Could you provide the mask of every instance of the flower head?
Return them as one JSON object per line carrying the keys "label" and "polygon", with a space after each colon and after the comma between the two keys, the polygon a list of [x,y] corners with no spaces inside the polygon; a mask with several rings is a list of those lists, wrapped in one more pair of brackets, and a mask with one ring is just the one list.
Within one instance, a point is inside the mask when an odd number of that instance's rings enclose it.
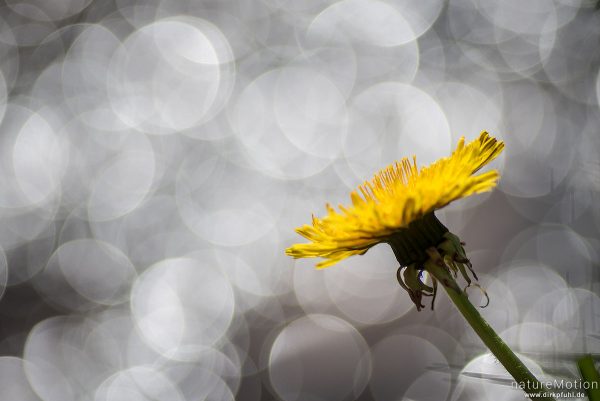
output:
{"label": "flower head", "polygon": [[366,182],[350,195],[352,205],[348,207],[340,205],[339,212],[328,204],[326,217],[320,218],[313,216],[312,224],[299,227],[296,231],[311,242],[291,246],[285,253],[295,258],[320,257],[326,259],[317,264],[318,269],[328,267],[350,256],[363,254],[374,245],[384,242],[390,243],[400,263],[406,266],[416,263],[423,263],[427,257],[426,248],[442,243],[444,234],[448,231],[434,216],[433,212],[455,200],[492,189],[496,185],[499,175],[495,170],[476,175],[474,174],[498,155],[504,147],[503,142],[497,140],[484,131],[476,140],[466,144],[464,138],[460,139],[453,154],[426,167],[418,168],[415,157],[411,160],[405,158],[378,172],[370,182]]}
{"label": "flower head", "polygon": [[[396,275],[399,284],[408,294],[418,310],[424,307],[421,299],[426,296],[432,297],[431,306],[433,310],[438,284],[444,288],[450,299],[494,355],[517,382],[533,383],[533,391],[526,392],[532,399],[535,394],[548,401],[555,401],[548,395],[548,389],[543,386],[502,340],[471,304],[465,291],[472,285],[480,289],[489,302],[486,292],[478,283],[472,284],[471,277],[477,278],[463,248],[465,244],[436,218],[434,211],[457,199],[488,190],[495,186],[498,178],[497,170],[475,175],[477,171],[496,157],[505,145],[483,131],[477,140],[465,145],[464,138],[460,139],[456,149],[450,157],[441,159],[429,166],[418,170],[414,156],[412,163],[406,158],[377,173],[371,182],[367,182],[351,193],[352,207],[339,206],[339,212],[327,205],[328,213],[322,220],[313,216],[312,225],[305,225],[297,229],[298,233],[310,240],[308,244],[297,244],[287,249],[286,253],[296,258],[305,257],[322,257],[326,259],[317,267],[327,267],[351,255],[363,254],[374,245],[385,241],[391,246],[400,265]],[[467,282],[462,290],[456,280],[459,275]]]}

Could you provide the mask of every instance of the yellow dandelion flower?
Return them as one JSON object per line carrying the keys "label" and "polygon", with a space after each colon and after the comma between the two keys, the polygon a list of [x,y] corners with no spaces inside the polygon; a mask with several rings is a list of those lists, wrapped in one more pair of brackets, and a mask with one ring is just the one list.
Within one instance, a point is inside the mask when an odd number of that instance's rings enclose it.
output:
{"label": "yellow dandelion flower", "polygon": [[[424,296],[432,296],[431,307],[433,309],[439,283],[467,322],[517,383],[527,383],[527,387],[522,387],[531,398],[549,401],[555,401],[548,393],[548,389],[542,385],[479,313],[469,300],[467,290],[477,278],[463,248],[464,244],[435,217],[434,211],[445,206],[455,200],[492,189],[500,176],[496,170],[476,175],[479,170],[499,155],[504,147],[503,143],[490,136],[484,130],[478,138],[467,145],[462,137],[451,156],[439,160],[429,166],[418,169],[415,158],[411,161],[406,158],[378,172],[370,182],[366,182],[351,194],[352,207],[339,206],[339,212],[327,204],[328,214],[322,218],[313,217],[312,225],[305,225],[297,229],[298,233],[308,239],[309,243],[294,245],[286,250],[287,254],[296,258],[311,257],[321,257],[326,259],[316,266],[323,269],[353,255],[362,254],[376,244],[384,242],[391,246],[400,265],[396,275],[399,284],[409,295],[418,310],[424,307],[421,301]],[[455,280],[460,275],[467,283],[462,289]],[[475,282],[486,297],[485,291]]]}
{"label": "yellow dandelion flower", "polygon": [[313,216],[312,225],[301,226],[295,231],[312,242],[292,246],[285,251],[294,258],[319,257],[326,259],[316,265],[318,269],[328,267],[350,256],[363,254],[374,245],[384,242],[390,243],[400,263],[406,266],[414,262],[423,262],[427,257],[425,250],[430,246],[437,246],[447,229],[435,218],[433,212],[455,200],[492,189],[496,185],[499,175],[495,170],[477,175],[474,174],[500,154],[505,144],[484,132],[475,140],[465,145],[464,137],[460,139],[455,151],[449,157],[440,159],[429,166],[418,169],[415,156],[411,161],[405,158],[378,172],[370,182],[366,182],[350,195],[352,207],[339,206],[339,212],[327,204],[327,215],[321,219]]}

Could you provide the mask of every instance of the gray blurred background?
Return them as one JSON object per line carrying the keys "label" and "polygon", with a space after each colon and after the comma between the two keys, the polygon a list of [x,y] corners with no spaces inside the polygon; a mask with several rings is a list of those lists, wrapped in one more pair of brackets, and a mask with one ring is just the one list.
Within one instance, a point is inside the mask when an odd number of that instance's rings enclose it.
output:
{"label": "gray blurred background", "polygon": [[[503,174],[497,190],[457,202],[437,213],[440,219],[463,239],[491,303],[482,313],[541,378],[576,378],[575,360],[582,353],[600,353],[599,243],[600,209],[600,111],[598,107],[600,52],[600,14],[592,1],[574,0],[417,0],[248,0],[238,1],[144,0],[7,0],[0,9],[0,401],[229,401],[367,401],[520,400],[524,398],[442,293],[434,309],[417,312],[394,278],[397,264],[389,247],[381,245],[324,271],[314,270],[315,260],[293,260],[284,255],[285,247],[302,240],[292,229],[325,212],[324,202],[349,203],[349,192],[391,161],[416,154],[421,166],[449,154],[462,134],[472,141],[483,129],[506,142],[506,151],[491,165]],[[472,302],[484,302],[475,288]]]}

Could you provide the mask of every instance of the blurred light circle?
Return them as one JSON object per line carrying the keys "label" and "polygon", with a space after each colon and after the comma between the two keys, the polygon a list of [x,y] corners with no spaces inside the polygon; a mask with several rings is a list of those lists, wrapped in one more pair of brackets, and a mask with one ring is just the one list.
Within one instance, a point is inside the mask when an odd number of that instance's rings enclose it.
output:
{"label": "blurred light circle", "polygon": [[[600,305],[600,298],[590,291],[578,288],[573,289],[569,288],[550,292],[542,297],[529,309],[524,322],[538,324],[527,328],[525,341],[530,337],[534,336],[538,332],[560,330],[559,333],[550,334],[548,338],[557,337],[558,347],[560,341],[569,342],[569,349],[573,352],[585,352],[598,346],[600,340],[596,334],[600,327],[594,312]],[[548,328],[539,324],[546,325],[551,324],[552,328]]]}
{"label": "blurred light circle", "polygon": [[[507,264],[500,269],[497,278],[500,282],[509,289],[517,306],[521,317],[525,314],[527,305],[532,305],[541,297],[549,292],[556,290],[565,289],[567,286],[563,278],[550,268],[538,262],[517,257],[507,259]],[[513,261],[509,265],[508,261]]]}
{"label": "blurred light circle", "polygon": [[[288,294],[291,290],[294,260],[285,254],[284,250],[287,244],[282,237],[278,230],[273,230],[258,240],[252,243],[246,244],[235,249],[235,254],[251,266],[261,282],[262,289],[271,296],[282,295]],[[270,300],[274,305],[280,303],[271,298]]]}
{"label": "blurred light circle", "polygon": [[219,141],[223,139],[231,137],[233,134],[225,113],[220,113],[210,120],[201,125],[197,125],[186,130],[182,133],[185,135],[195,139],[213,141]]}
{"label": "blurred light circle", "polygon": [[[369,157],[360,157],[366,154],[370,156],[375,157],[383,152],[382,145],[386,132],[378,129],[378,124],[374,123],[373,119],[369,113],[363,116],[362,113],[352,110],[350,117],[349,127],[344,142],[344,155],[349,162],[361,163],[365,159],[369,162]],[[376,116],[382,118],[384,116]],[[367,104],[371,101],[366,101]],[[374,170],[369,173],[374,173]]]}
{"label": "blurred light circle", "polygon": [[[256,307],[268,297],[272,297],[273,293],[269,285],[267,280],[263,280],[263,276],[268,275],[262,271],[256,272],[255,268],[238,255],[234,253],[216,249],[212,250],[194,251],[185,256],[194,258],[208,264],[212,264],[216,266],[225,274],[235,290],[236,307],[244,311],[252,309]],[[270,298],[268,302],[273,302]],[[237,320],[242,322],[242,319]]]}
{"label": "blurred light circle", "polygon": [[[412,85],[390,83],[379,84],[370,88],[362,94],[364,101],[371,97],[375,102],[367,110],[372,114],[377,104],[385,107],[385,111],[389,112],[388,117],[392,117],[391,136],[395,141],[391,143],[391,153],[397,154],[402,152],[404,157],[409,157],[413,154],[418,155],[420,165],[429,164],[438,159],[441,155],[450,153],[451,147],[451,139],[450,128],[444,112],[438,103],[427,93]],[[479,133],[471,133],[472,136]]]}
{"label": "blurred light circle", "polygon": [[[574,101],[596,106],[597,101],[595,82],[597,70],[597,65],[599,58],[595,51],[596,45],[595,39],[600,32],[600,28],[597,24],[599,17],[596,13],[578,13],[576,24],[568,29],[561,29],[557,31],[556,43],[549,56],[543,60],[544,75],[554,87]],[[577,29],[577,27],[586,25],[590,29]],[[589,57],[580,57],[585,53]]]}
{"label": "blurred light circle", "polygon": [[121,44],[116,35],[107,28],[98,24],[87,24],[81,26],[80,30],[70,47],[61,64],[62,70],[61,85],[68,105],[73,114],[79,115],[83,122],[97,129],[114,130],[128,127],[120,121],[110,107],[107,89],[107,81],[110,76],[106,67]]}
{"label": "blurred light circle", "polygon": [[[514,149],[515,154],[526,152],[530,157],[542,160],[550,156],[558,136],[558,128],[551,118],[557,114],[553,99],[538,85],[531,83],[522,83],[520,84],[505,84],[503,88],[504,104],[504,117],[506,121],[506,131],[502,136],[508,148]],[[510,164],[505,167],[510,168]]]}
{"label": "blurred light circle", "polygon": [[[66,78],[62,73],[62,62],[68,49],[72,39],[81,33],[90,24],[82,23],[73,23],[59,26],[47,36],[33,50],[33,54],[27,57],[30,64],[27,69],[27,79],[35,83],[31,91],[32,102],[27,104],[34,109],[42,105],[46,108],[51,109],[57,114],[62,114],[64,105],[62,101],[66,99],[60,88]],[[56,61],[49,64],[49,59]],[[68,118],[66,114],[62,116]]]}
{"label": "blurred light circle", "polygon": [[[513,72],[525,76],[534,76],[543,69],[543,63],[550,55],[556,43],[556,19],[551,17],[547,19],[540,31],[533,34],[528,34],[516,35],[507,40],[503,40],[499,41],[497,48],[499,55],[504,63],[506,64],[507,72]],[[485,47],[480,50],[485,53]],[[495,68],[490,65],[491,69]]]}
{"label": "blurred light circle", "polygon": [[[212,388],[217,391],[211,391],[215,397],[218,393],[237,393],[243,378],[243,362],[237,353],[245,351],[237,347],[238,343],[234,344],[228,341],[223,341],[218,348],[206,348],[199,360],[180,370],[183,376],[170,376],[178,383],[184,381],[185,385],[179,385],[186,395],[192,395],[194,386],[198,382],[193,382],[197,376],[194,371],[201,368],[200,373],[209,372],[213,374],[206,377],[207,382],[215,384],[205,386],[205,391]],[[182,363],[177,361],[176,366],[182,367]],[[229,391],[224,390],[225,385]]]}
{"label": "blurred light circle", "polygon": [[[118,329],[115,326],[116,321],[123,324],[122,320],[125,309],[121,309],[114,308],[90,316],[95,322],[87,328],[81,347],[87,357],[96,362],[90,365],[95,371],[97,375],[93,381],[94,389],[96,389],[99,382],[104,380],[108,375],[114,373],[127,364],[125,357],[124,349],[127,344],[123,342],[119,335],[122,330],[131,327],[126,325]],[[108,323],[112,318],[115,321]]]}
{"label": "blurred light circle", "polygon": [[[286,73],[285,69],[269,71],[258,77],[244,88],[230,108],[229,117],[232,128],[237,138],[247,151],[244,156],[259,170],[279,178],[296,179],[309,177],[323,170],[339,152],[339,148],[335,147],[331,149],[319,149],[319,154],[324,154],[328,157],[319,157],[308,154],[293,143],[283,131],[279,121],[276,117],[276,99],[280,84],[280,75]],[[308,146],[301,131],[295,140],[304,146]],[[333,92],[336,98],[332,99],[335,104],[339,99],[339,94]],[[316,76],[313,72],[307,71],[304,76]],[[330,92],[335,89],[329,84],[326,90]],[[310,148],[313,153],[315,148]]]}
{"label": "blurred light circle", "polygon": [[156,170],[156,158],[150,148],[144,151],[126,151],[119,154],[105,165],[103,170],[96,176],[87,206],[88,218],[92,221],[112,220],[128,213],[137,207],[149,193],[154,183]]}
{"label": "blurred light circle", "polygon": [[297,319],[284,328],[277,336],[270,351],[269,362],[269,374],[270,382],[278,396],[287,401],[302,399],[308,401],[338,401],[354,399],[360,395],[368,382],[371,368],[370,353],[366,342],[356,329],[344,320],[329,315],[315,314]]}
{"label": "blurred light circle", "polygon": [[131,309],[137,327],[145,341],[153,348],[168,358],[186,361],[196,360],[205,348],[215,343],[224,336],[232,321],[234,310],[234,297],[231,285],[225,276],[219,271],[218,266],[206,265],[195,259],[187,258],[165,259],[152,266],[139,277],[132,290],[131,297]]}
{"label": "blurred light circle", "polygon": [[192,154],[181,164],[176,180],[177,205],[183,222],[201,238],[211,243],[226,246],[237,246],[252,243],[272,230],[275,225],[273,213],[278,211],[283,207],[286,194],[280,191],[273,181],[266,177],[243,170],[223,162],[219,163],[209,154]]}
{"label": "blurred light circle", "polygon": [[242,258],[234,253],[216,250],[214,252],[214,257],[221,267],[222,271],[226,274],[230,282],[242,291],[259,296],[267,296],[272,294],[265,286],[260,278],[251,266]]}
{"label": "blurred light circle", "polygon": [[64,243],[53,253],[44,269],[36,278],[34,283],[36,287],[50,302],[73,310],[88,309],[98,305],[116,305],[127,301],[130,288],[136,275],[135,269],[126,255],[110,244],[92,239],[80,239]]}
{"label": "blurred light circle", "polygon": [[410,25],[416,37],[420,37],[431,28],[440,15],[444,7],[444,4],[436,0],[432,0],[420,1],[416,3],[410,0],[402,0],[392,3],[396,9],[400,11]]}
{"label": "blurred light circle", "polygon": [[[334,51],[342,54],[335,62],[329,61],[328,66],[310,65],[327,74],[333,82],[336,83],[344,94],[348,94],[347,86],[350,79],[352,84],[363,88],[361,84],[384,81],[412,82],[419,68],[419,42],[408,38],[400,39],[403,34],[396,32],[382,41],[395,44],[391,46],[381,46],[376,31],[385,30],[388,23],[399,30],[407,29],[407,37],[416,38],[436,16],[430,15],[430,11],[437,12],[429,6],[440,7],[439,3],[423,1],[417,5],[413,3],[407,8],[408,2],[391,4],[377,1],[357,1],[351,0],[336,3],[317,15],[309,27],[306,35],[299,38],[303,46],[312,51],[330,53]],[[362,34],[362,28],[355,28],[354,24],[368,23],[365,16],[379,13],[381,5],[385,8],[390,8],[390,13],[376,24],[368,25],[367,31],[373,31],[374,37]],[[403,21],[397,26],[393,20],[396,14],[402,19],[402,13],[410,14],[411,21]],[[413,21],[418,33],[412,31],[410,25]],[[329,72],[338,65],[335,71]],[[347,11],[350,15],[346,16]]]}
{"label": "blurred light circle", "polygon": [[500,335],[510,346],[522,352],[531,352],[556,355],[567,350],[571,349],[575,339],[562,330],[547,323],[529,322],[525,322],[504,330]]}
{"label": "blurred light circle", "polygon": [[7,401],[39,401],[40,399],[31,387],[24,370],[24,365],[28,363],[24,360],[19,358],[7,356],[2,356],[0,359],[0,400]]}
{"label": "blurred light circle", "polygon": [[161,0],[149,0],[143,3],[139,3],[135,1],[127,0],[116,0],[115,3],[117,5],[116,10],[118,17],[114,18],[119,21],[123,20],[132,26],[137,29],[157,20],[162,16],[167,15],[172,15],[167,13],[164,7],[161,7]]}
{"label": "blurred light circle", "polygon": [[93,0],[7,0],[8,6],[16,12],[28,18],[43,21],[58,21],[79,13],[85,9]]}
{"label": "blurred light circle", "polygon": [[[9,104],[0,126],[0,147],[2,151],[2,159],[0,164],[7,173],[0,175],[0,190],[2,194],[0,198],[0,204],[3,208],[20,209],[21,213],[32,210],[31,207],[44,208],[38,212],[55,213],[54,207],[60,194],[60,180],[65,169],[68,156],[63,140],[57,136],[49,121],[40,114],[17,104]],[[19,230],[28,230],[25,226]]]}
{"label": "blurred light circle", "polygon": [[[8,249],[6,253],[2,250],[2,254],[7,259],[8,277],[7,285],[11,286],[22,283],[30,279],[43,269],[51,255],[55,251],[56,237],[56,229],[55,224],[50,223],[36,236],[27,240],[27,243],[12,249]],[[25,255],[26,267],[22,265],[23,255]]]}
{"label": "blurred light circle", "polygon": [[440,328],[438,324],[434,326],[418,322],[417,324],[407,325],[403,325],[396,330],[395,330],[394,334],[400,334],[414,336],[429,341],[440,350],[447,360],[449,366],[453,366],[457,364],[461,366],[465,364],[465,353],[466,349],[459,343],[460,338],[455,337],[454,334],[444,328]]}
{"label": "blurred light circle", "polygon": [[109,332],[116,342],[117,346],[113,351],[119,359],[120,363],[118,365],[120,369],[138,366],[153,366],[159,369],[164,366],[168,361],[166,358],[149,346],[141,336],[141,334],[137,328],[133,317],[128,310],[124,309],[118,310],[114,309],[102,317],[100,325],[101,329]]}
{"label": "blurred light circle", "polygon": [[[422,88],[426,89],[433,85],[443,82],[446,76],[446,67],[449,60],[445,51],[446,47],[442,41],[446,38],[432,30],[429,30],[426,35],[420,38],[418,43],[419,57],[419,63],[418,70],[412,82],[419,83]],[[429,88],[428,90],[433,93]]]}
{"label": "blurred light circle", "polygon": [[[160,0],[161,13],[171,15],[178,15],[185,14],[200,17],[213,23],[226,38],[231,48],[230,55],[232,59],[240,60],[253,56],[257,50],[271,46],[268,40],[274,22],[271,18],[272,9],[265,5],[266,1],[246,3],[219,3],[219,7],[206,7],[206,4],[198,3],[178,3],[167,0]],[[287,32],[293,34],[292,30]]]}
{"label": "blurred light circle", "polygon": [[[505,136],[503,126],[502,115],[501,111],[502,105],[496,94],[487,94],[475,87],[461,82],[445,82],[435,87],[435,96],[444,112],[449,124],[450,130],[455,140],[461,136],[470,136],[475,135],[485,129],[493,136],[501,138]],[[468,114],[463,111],[472,110]]]}
{"label": "blurred light circle", "polygon": [[335,157],[341,146],[341,139],[345,133],[347,121],[346,100],[332,82],[321,74],[308,69],[292,68],[282,69],[279,75],[274,97],[274,112],[279,126],[290,142],[304,152],[318,157],[329,158]]}
{"label": "blurred light circle", "polygon": [[311,22],[307,33],[309,37],[323,41],[344,42],[349,39],[358,43],[384,47],[396,46],[413,41],[417,37],[410,24],[400,11],[389,4],[379,0],[343,0],[335,3],[324,10]]}
{"label": "blurred light circle", "polygon": [[[500,36],[499,33],[503,30],[488,21],[476,5],[473,0],[450,0],[448,4],[448,9],[447,13],[449,32],[453,40],[459,45],[462,40],[469,44],[477,44],[494,45],[505,35]],[[474,50],[474,47],[469,46],[469,50]]]}
{"label": "blurred light circle", "polygon": [[141,202],[150,190],[155,179],[158,179],[160,165],[157,159],[157,154],[147,135],[136,131],[117,131],[97,129],[85,124],[83,116],[78,116],[69,121],[60,132],[61,137],[66,138],[69,144],[69,165],[64,175],[62,185],[63,189],[62,200],[67,210],[76,211],[80,218],[106,220],[118,217],[129,212]]}
{"label": "blurred light circle", "polygon": [[186,253],[207,245],[206,243],[202,241],[195,235],[185,228],[177,227],[176,229],[168,231],[159,231],[151,235],[143,237],[139,243],[135,243],[130,252],[131,257],[136,263],[140,270],[145,270],[150,266],[166,258],[179,257]]}
{"label": "blurred light circle", "polygon": [[450,391],[450,372],[447,360],[437,347],[427,340],[411,335],[396,334],[385,338],[373,347],[373,373],[369,384],[370,390],[375,400],[382,401],[401,399],[436,400],[446,399]]}
{"label": "blurred light circle", "polygon": [[[8,102],[8,90],[13,88],[17,79],[20,74],[20,61],[19,50],[17,46],[0,46],[0,70],[2,73],[2,80],[5,87],[6,85],[7,91],[5,97],[0,97],[0,101],[4,102]],[[0,18],[0,43],[6,43],[4,39],[8,36],[8,42],[10,43],[15,41],[10,39],[11,31],[7,30],[1,17]],[[3,110],[6,106],[0,106]],[[1,114],[4,115],[4,110]]]}
{"label": "blurred light circle", "polygon": [[150,237],[168,232],[172,234],[172,230],[181,225],[178,215],[175,200],[171,195],[154,194],[144,199],[140,205],[129,213],[118,219],[107,221],[90,223],[81,219],[77,212],[73,212],[66,220],[61,233],[61,240],[91,236],[112,243],[128,255],[138,270],[148,266],[145,262],[159,255],[163,255],[159,260],[164,259],[164,255],[171,253],[164,248],[169,248],[170,242],[163,243],[160,248],[150,248],[147,242]]}
{"label": "blurred light circle", "polygon": [[[426,165],[451,152],[451,134],[447,119],[439,104],[431,96],[415,86],[394,82],[384,82],[372,86],[355,96],[352,106],[352,113],[357,115],[358,129],[350,127],[346,141],[346,151],[348,164],[359,179],[363,180],[373,174],[383,166],[405,157],[416,155],[419,166]],[[470,133],[474,136],[478,133]]]}
{"label": "blurred light circle", "polygon": [[115,247],[107,243],[90,239],[82,239],[69,242],[59,247],[53,255],[49,263],[57,263],[68,283],[80,294],[86,298],[99,304],[108,305],[118,304],[126,301],[130,287],[135,277],[135,269],[125,254]]}
{"label": "blurred light circle", "polygon": [[[489,324],[496,330],[500,331],[509,327],[519,322],[526,310],[524,304],[518,303],[515,298],[514,291],[519,291],[519,288],[514,288],[510,286],[512,280],[508,283],[499,278],[490,275],[486,275],[479,273],[479,282],[484,288],[489,298],[490,306],[478,310]],[[481,302],[476,301],[477,297],[483,298],[482,293],[481,295],[476,287],[469,290],[469,297],[472,298],[475,305],[484,305],[485,299],[480,299]],[[476,337],[473,332],[472,338],[475,342]],[[507,267],[499,267],[502,269]]]}
{"label": "blurred light circle", "polygon": [[22,46],[26,47],[39,45],[46,37],[56,30],[55,24],[48,20],[47,16],[43,11],[36,7],[30,6],[21,8],[22,13],[17,13],[11,8],[5,6],[0,9],[0,14],[3,18],[0,18],[0,41],[11,46]]}
{"label": "blurred light circle", "polygon": [[15,139],[12,156],[12,161],[16,180],[25,198],[31,203],[36,204],[54,196],[60,189],[61,178],[68,162],[68,154],[62,140],[57,137],[52,128],[44,118],[38,114],[32,114],[23,125],[18,135]]}
{"label": "blurred light circle", "polygon": [[[596,349],[600,346],[600,339],[598,335],[600,331],[600,321],[597,317],[600,309],[600,298],[597,291],[592,291],[581,289],[573,289],[572,294],[577,300],[579,306],[578,315],[581,323],[580,326],[575,326],[577,332],[573,333],[578,341],[581,341],[580,349],[584,352]],[[564,309],[568,310],[572,307],[571,300],[565,299],[558,306],[553,318],[560,322],[564,320]],[[591,286],[597,286],[596,282]]]}
{"label": "blurred light circle", "polygon": [[[222,64],[231,61],[231,55],[222,53],[229,50],[225,40],[221,37],[222,43],[212,43],[217,29],[207,22],[199,19],[184,17],[159,20],[141,28],[128,37],[113,57],[109,69],[108,91],[113,109],[122,121],[134,128],[140,128],[156,134],[168,134],[187,129],[199,124],[214,113],[214,107],[220,107],[225,99],[220,97],[222,79],[231,80],[229,75],[222,76]],[[210,29],[210,35],[205,33],[205,29]]]}
{"label": "blurred light circle", "polygon": [[[511,381],[515,380],[508,374],[506,370],[497,360],[493,355],[487,353],[476,357],[469,362],[461,371],[458,377],[458,382],[452,394],[451,401],[473,400],[492,401],[513,401],[523,399],[524,395],[523,390],[514,388],[513,386],[506,385],[506,381]],[[518,354],[519,358],[534,375],[540,379],[544,378],[540,375],[544,372],[535,362],[528,358]]]}
{"label": "blurred light circle", "polygon": [[[32,387],[42,400],[49,401],[66,401],[77,400],[89,394],[85,394],[101,382],[99,371],[100,361],[92,359],[86,352],[84,346],[89,334],[97,325],[89,319],[81,318],[60,316],[47,319],[35,325],[29,333],[23,352],[25,360],[30,363],[25,364],[25,371]],[[80,368],[85,365],[85,369]]]}
{"label": "blurred light circle", "polygon": [[581,327],[579,312],[579,302],[573,290],[566,288],[549,292],[538,299],[536,303],[530,306],[524,318],[524,322],[533,323],[551,323],[555,327],[562,330],[567,330],[573,327]]}
{"label": "blurred light circle", "polygon": [[386,323],[399,318],[409,312],[414,306],[407,294],[398,284],[395,278],[397,266],[397,262],[390,248],[385,243],[371,248],[367,254],[360,257],[350,258],[331,268],[319,273],[323,275],[329,296],[333,302],[344,314],[348,318],[357,323],[367,325]]}
{"label": "blurred light circle", "polygon": [[303,52],[293,59],[292,65],[300,67],[301,71],[314,71],[320,76],[326,77],[335,88],[346,100],[350,95],[357,82],[357,59],[358,55],[355,49],[350,46],[319,46],[313,47],[309,47]]}
{"label": "blurred light circle", "polygon": [[[89,222],[87,219],[82,218],[80,210],[74,210],[62,221],[62,225],[58,228],[57,243],[62,244],[72,241],[84,239],[90,239],[94,237],[92,234]],[[98,239],[104,241],[103,237]],[[120,249],[123,249],[119,246]]]}
{"label": "blurred light circle", "polygon": [[185,400],[222,401],[235,401],[234,394],[223,378],[212,371],[196,365],[188,366],[177,365],[166,369],[165,375],[170,378],[174,385],[178,388]]}
{"label": "blurred light circle", "polygon": [[142,367],[135,367],[121,371],[108,378],[99,387],[95,394],[94,401],[145,401],[160,400],[185,401],[186,399],[181,393],[174,383],[168,379],[165,375],[149,367],[146,366]]}
{"label": "blurred light circle", "polygon": [[501,3],[485,0],[477,0],[474,5],[493,25],[498,26],[511,31],[523,34],[537,34],[547,27],[547,22],[550,20],[554,21],[554,26],[552,30],[555,30],[571,21],[575,16],[583,0],[577,0],[569,3],[553,2],[549,2],[541,0],[528,1],[526,5],[517,0],[508,0]]}
{"label": "blurred light circle", "polygon": [[392,81],[400,83],[412,83],[420,67],[419,41],[412,41],[399,46],[389,48],[366,46],[360,48],[356,53],[357,74],[360,80],[357,84],[362,89],[362,82],[370,83],[385,81]]}
{"label": "blurred light circle", "polygon": [[291,12],[303,14],[306,13],[315,13],[322,9],[324,1],[320,0],[307,0],[302,2],[298,2],[294,0],[264,0],[262,2],[273,8],[278,9],[284,10],[287,12]]}
{"label": "blurred light circle", "polygon": [[591,206],[595,205],[595,193],[591,190],[589,180],[583,175],[587,172],[582,172],[583,174],[570,178],[564,193],[561,194],[561,199],[557,200],[554,205],[542,219],[546,222],[553,222],[561,224],[572,225],[580,218],[590,213],[594,216],[594,221],[597,210]]}
{"label": "blurred light circle", "polygon": [[[24,246],[44,237],[54,229],[54,219],[58,210],[59,198],[48,199],[48,204],[38,205],[42,207],[31,208],[11,209],[0,209],[0,213],[3,223],[0,227],[0,242],[6,251],[17,250],[20,246]],[[32,263],[28,268],[30,273],[40,268],[40,265]],[[43,248],[39,248],[41,253]],[[41,265],[45,264],[44,260]]]}
{"label": "blurred light circle", "polygon": [[331,299],[324,277],[323,271],[315,269],[315,260],[308,258],[294,260],[293,271],[293,287],[296,301],[306,314],[313,313],[320,313],[339,314],[340,312]]}
{"label": "blurred light circle", "polygon": [[[592,262],[594,256],[590,246],[584,238],[568,226],[555,224],[544,224],[536,227],[524,230],[516,236],[506,249],[505,254],[507,258],[536,260],[554,269],[548,271],[548,275],[558,276],[572,286],[581,286],[587,284],[593,269]],[[549,279],[545,273],[543,279]],[[547,288],[545,292],[552,288]]]}

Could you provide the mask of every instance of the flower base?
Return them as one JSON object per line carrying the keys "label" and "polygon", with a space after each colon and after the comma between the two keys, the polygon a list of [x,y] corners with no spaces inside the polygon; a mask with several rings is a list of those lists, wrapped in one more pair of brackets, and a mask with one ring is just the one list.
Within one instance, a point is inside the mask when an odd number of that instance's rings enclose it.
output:
{"label": "flower base", "polygon": [[396,257],[401,266],[408,266],[414,263],[418,264],[422,264],[426,261],[428,257],[425,250],[432,246],[436,246],[444,240],[444,234],[449,231],[437,218],[434,213],[430,213],[410,223],[407,228],[400,229],[389,237],[386,241],[391,246]]}

